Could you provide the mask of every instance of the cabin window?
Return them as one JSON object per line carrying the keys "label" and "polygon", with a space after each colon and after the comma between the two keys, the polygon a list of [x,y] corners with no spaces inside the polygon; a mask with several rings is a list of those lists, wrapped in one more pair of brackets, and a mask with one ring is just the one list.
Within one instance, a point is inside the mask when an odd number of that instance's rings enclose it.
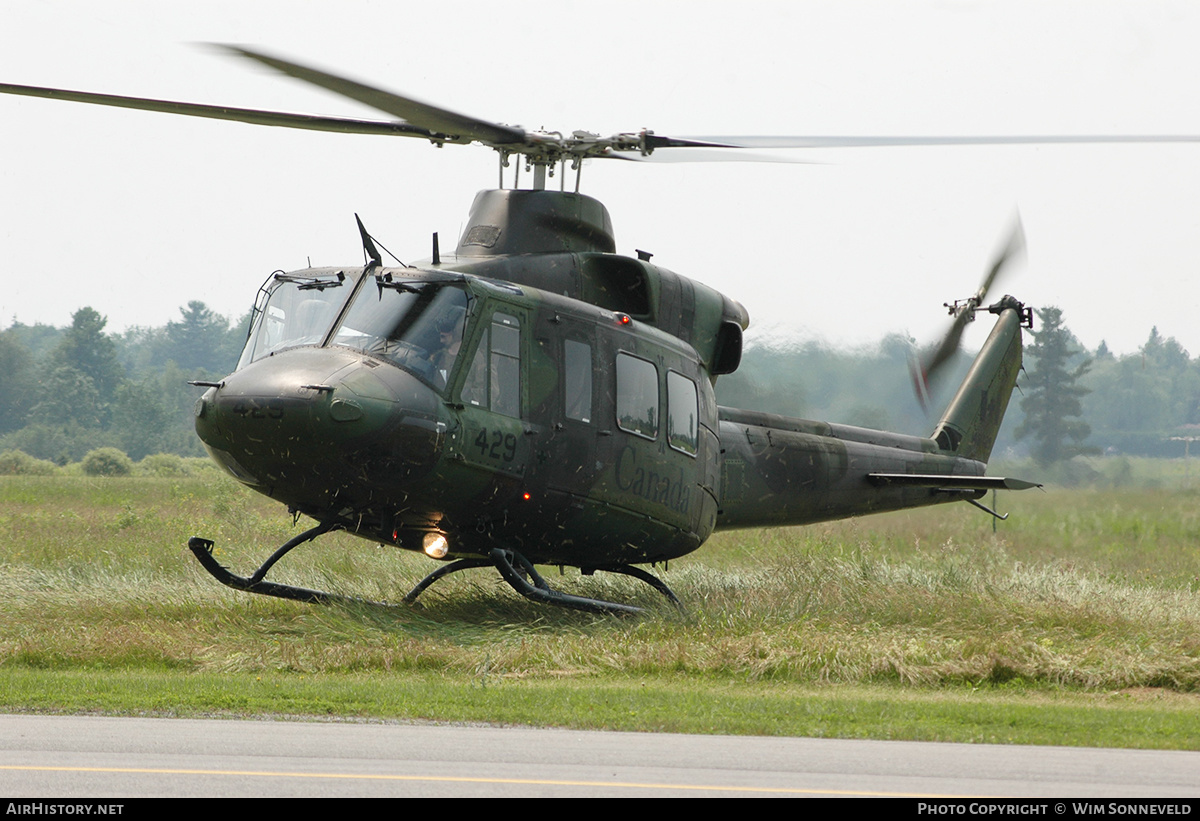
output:
{"label": "cabin window", "polygon": [[461,392],[462,401],[466,404],[487,409],[511,417],[520,417],[520,326],[517,317],[497,312],[487,327],[474,356]]}
{"label": "cabin window", "polygon": [[591,346],[584,342],[568,339],[564,341],[564,402],[565,414],[567,418],[587,423],[591,422],[592,408],[592,383],[593,369],[591,351]]}
{"label": "cabin window", "polygon": [[667,375],[667,442],[674,449],[695,456],[698,448],[698,396],[695,383],[691,379],[670,370]]}
{"label": "cabin window", "polygon": [[616,411],[618,428],[651,440],[657,437],[659,413],[658,374],[656,366],[651,362],[623,353],[618,353],[616,359]]}

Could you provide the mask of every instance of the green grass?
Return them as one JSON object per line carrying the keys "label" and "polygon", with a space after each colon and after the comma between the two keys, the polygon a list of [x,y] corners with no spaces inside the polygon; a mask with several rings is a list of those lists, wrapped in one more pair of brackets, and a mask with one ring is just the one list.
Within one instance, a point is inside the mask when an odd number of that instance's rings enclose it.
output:
{"label": "green grass", "polygon": [[[0,477],[0,709],[189,715],[295,715],[496,722],[636,730],[990,741],[1200,749],[1200,513],[1192,490],[1058,490],[1001,495],[1000,506],[1014,514],[993,533],[989,517],[963,504],[805,528],[720,534],[694,555],[672,563],[664,576],[688,608],[679,614],[642,584],[620,577],[547,576],[563,590],[647,605],[649,613],[632,619],[598,616],[540,606],[519,598],[488,569],[455,574],[424,593],[421,608],[319,607],[237,593],[215,583],[184,547],[191,534],[213,538],[221,562],[245,574],[296,531],[282,508],[213,473],[198,476],[97,478],[69,475]],[[290,554],[270,575],[279,581],[394,602],[434,566],[423,558],[336,533]]]}
{"label": "green grass", "polygon": [[308,717],[562,726],[580,729],[942,741],[1194,749],[1200,730],[1200,719],[1194,699],[1161,693],[1041,694],[977,688],[942,692],[875,686],[818,687],[744,682],[712,683],[682,687],[676,676],[595,679],[563,678],[528,679],[487,674],[486,668],[466,677],[428,673],[281,674],[178,675],[167,672],[84,670],[57,673],[11,667],[0,671],[8,698],[23,711],[154,715],[180,717],[239,716]]}

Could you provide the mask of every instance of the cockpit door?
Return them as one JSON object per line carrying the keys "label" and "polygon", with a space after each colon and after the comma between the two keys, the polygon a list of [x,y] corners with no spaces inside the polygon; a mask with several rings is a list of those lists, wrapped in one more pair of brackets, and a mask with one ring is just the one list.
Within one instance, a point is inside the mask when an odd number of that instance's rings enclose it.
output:
{"label": "cockpit door", "polygon": [[527,312],[519,307],[501,303],[491,303],[485,307],[475,325],[471,340],[464,349],[467,358],[462,362],[457,391],[462,426],[454,435],[452,446],[459,457],[467,463],[516,477],[522,477],[529,463],[531,450],[523,420],[527,403]]}

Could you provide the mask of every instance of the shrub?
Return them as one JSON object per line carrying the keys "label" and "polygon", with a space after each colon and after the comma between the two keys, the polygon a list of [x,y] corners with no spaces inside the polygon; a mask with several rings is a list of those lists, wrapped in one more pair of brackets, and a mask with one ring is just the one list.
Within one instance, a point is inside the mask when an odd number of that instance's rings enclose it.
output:
{"label": "shrub", "polygon": [[20,450],[8,450],[0,453],[0,475],[50,475],[56,472],[55,463],[45,460],[38,459]]}
{"label": "shrub", "polygon": [[138,464],[140,472],[147,475],[163,477],[181,477],[190,475],[191,471],[183,458],[177,454],[163,453],[145,456]]}
{"label": "shrub", "polygon": [[116,448],[106,447],[89,451],[82,460],[82,467],[85,474],[91,476],[127,476],[131,474],[133,469],[133,462],[125,453]]}

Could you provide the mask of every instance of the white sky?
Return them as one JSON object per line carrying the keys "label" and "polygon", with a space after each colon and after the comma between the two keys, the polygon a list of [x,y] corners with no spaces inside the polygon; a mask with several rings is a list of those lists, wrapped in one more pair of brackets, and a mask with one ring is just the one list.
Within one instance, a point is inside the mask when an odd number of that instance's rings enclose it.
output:
{"label": "white sky", "polygon": [[[5,2],[0,37],[0,81],[275,110],[387,119],[358,104],[193,44],[243,43],[486,119],[556,130],[610,133],[648,127],[664,135],[1200,134],[1200,4],[1184,2],[984,2],[588,3],[202,2]],[[609,206],[621,253],[650,250],[656,263],[715,287],[747,305],[755,328],[849,344],[872,342],[895,330],[930,342],[948,322],[940,303],[972,292],[1015,209],[1023,216],[1030,255],[998,288],[1038,307],[1055,304],[1084,344],[1134,352],[1154,325],[1200,355],[1200,143],[1187,145],[875,148],[786,152],[817,164],[592,162],[584,168],[582,189]],[[66,324],[73,310],[89,304],[109,317],[109,329],[164,324],[190,299],[201,299],[223,314],[242,314],[271,270],[362,261],[353,215],[357,210],[372,233],[405,261],[427,257],[432,230],[451,248],[476,190],[496,186],[495,154],[479,146],[435,149],[423,141],[285,130],[0,95],[0,327],[13,320]]]}

